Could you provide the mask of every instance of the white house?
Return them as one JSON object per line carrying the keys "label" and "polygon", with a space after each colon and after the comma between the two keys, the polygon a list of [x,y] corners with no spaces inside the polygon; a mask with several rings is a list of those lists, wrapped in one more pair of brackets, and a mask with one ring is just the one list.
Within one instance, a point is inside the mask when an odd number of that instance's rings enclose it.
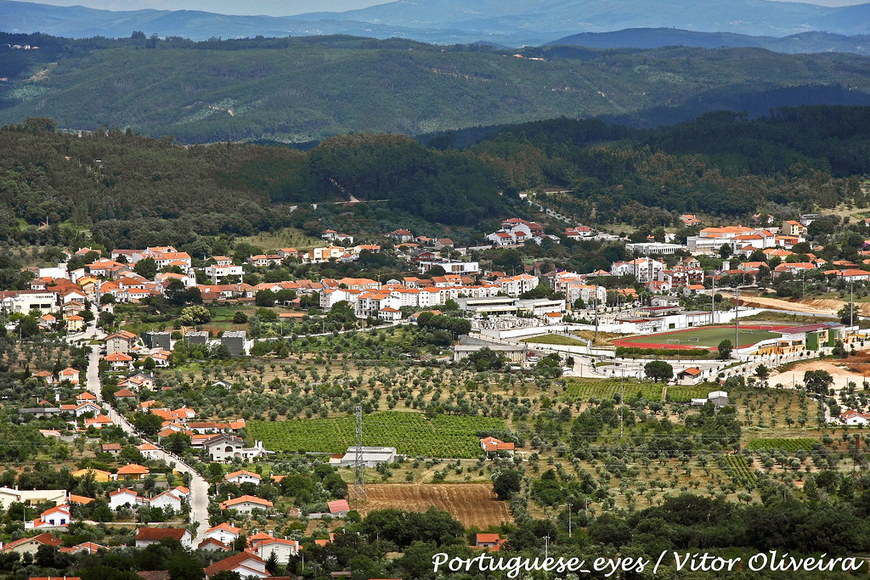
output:
{"label": "white house", "polygon": [[109,508],[115,511],[124,507],[135,507],[144,501],[135,490],[131,490],[126,488],[122,488],[110,493]]}
{"label": "white house", "polygon": [[240,536],[241,530],[227,523],[223,523],[208,529],[204,534],[204,537],[213,539],[225,545],[230,545]]}
{"label": "white house", "polygon": [[218,461],[222,462],[230,460],[237,457],[241,459],[254,459],[270,452],[264,448],[261,441],[256,441],[254,447],[250,448],[244,447],[244,442],[241,438],[227,434],[220,434],[207,440],[203,444],[212,461]]}
{"label": "white house", "polygon": [[854,410],[848,410],[841,414],[839,418],[842,424],[850,426],[865,426],[870,424],[870,413],[864,413]]}
{"label": "white house", "polygon": [[243,552],[218,561],[204,569],[205,577],[208,579],[221,572],[237,572],[242,579],[261,579],[270,577],[271,575],[266,569],[266,561],[256,555],[245,552]]}
{"label": "white house", "polygon": [[252,483],[258,486],[261,482],[262,476],[256,473],[245,470],[240,470],[227,474],[224,478],[224,483],[235,483],[233,484]]}
{"label": "white house", "polygon": [[299,542],[295,540],[289,540],[277,538],[274,538],[257,543],[254,549],[257,555],[267,561],[274,553],[278,563],[286,565],[290,560],[291,557],[298,555],[300,547]]}
{"label": "white house", "polygon": [[140,454],[147,459],[157,459],[159,452],[159,448],[153,444],[146,442],[135,447],[140,451]]}
{"label": "white house", "polygon": [[273,507],[273,502],[251,495],[244,495],[237,498],[231,499],[220,503],[220,508],[226,510],[233,510],[244,513],[250,513],[255,509],[267,510]]}
{"label": "white house", "polygon": [[169,508],[177,512],[181,512],[183,502],[181,498],[169,491],[165,491],[150,499],[148,503],[150,507],[157,507],[162,509]]}
{"label": "white house", "polygon": [[25,522],[25,529],[41,529],[67,527],[72,521],[70,514],[70,507],[64,504],[50,508],[42,512],[37,520]]}

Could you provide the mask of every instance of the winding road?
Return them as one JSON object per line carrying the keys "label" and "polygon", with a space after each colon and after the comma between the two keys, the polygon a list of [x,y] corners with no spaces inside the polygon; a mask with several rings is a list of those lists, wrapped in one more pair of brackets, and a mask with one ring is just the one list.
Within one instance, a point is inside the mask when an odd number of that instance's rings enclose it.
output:
{"label": "winding road", "polygon": [[[189,474],[190,478],[188,502],[191,508],[190,516],[191,522],[196,526],[193,533],[194,538],[201,537],[209,527],[208,514],[208,482],[181,458],[163,448],[155,441],[149,441],[160,449],[156,452],[156,458],[174,466],[175,471],[184,474]],[[91,350],[87,372],[87,389],[95,395],[102,406],[106,409],[108,417],[126,433],[141,437],[132,424],[113,407],[102,399],[99,371],[100,349],[96,347]],[[97,334],[96,330],[90,329],[84,336],[88,339],[98,339],[106,337],[104,333]]]}

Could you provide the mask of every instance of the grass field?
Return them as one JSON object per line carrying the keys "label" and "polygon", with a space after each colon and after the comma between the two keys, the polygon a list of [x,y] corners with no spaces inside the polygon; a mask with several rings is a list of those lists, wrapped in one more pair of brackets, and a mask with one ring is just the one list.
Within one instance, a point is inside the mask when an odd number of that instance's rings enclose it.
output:
{"label": "grass field", "polygon": [[[647,348],[672,348],[676,349],[699,348],[715,349],[720,342],[727,339],[734,343],[735,339],[735,326],[711,326],[677,330],[654,334],[633,336],[613,341],[616,346]],[[761,341],[779,337],[779,333],[770,330],[777,327],[753,325],[741,326],[739,332],[739,347],[746,347],[757,343]]]}
{"label": "grass field", "polygon": [[[460,458],[471,458],[479,456],[481,452],[477,433],[481,431],[505,429],[505,422],[499,418],[440,415],[430,419],[421,413],[411,412],[383,411],[366,415],[363,420],[364,446],[394,446],[399,454],[427,457]],[[336,418],[295,420],[280,422],[252,421],[248,425],[248,433],[252,438],[263,441],[266,448],[277,451],[298,451],[342,453],[355,443],[355,419],[351,416]]]}
{"label": "grass field", "polygon": [[287,227],[272,233],[265,232],[253,236],[239,237],[236,242],[244,242],[263,249],[264,251],[271,252],[281,248],[291,247],[298,248],[303,248],[322,247],[328,245],[325,241],[321,239],[309,236],[300,230],[293,228]]}

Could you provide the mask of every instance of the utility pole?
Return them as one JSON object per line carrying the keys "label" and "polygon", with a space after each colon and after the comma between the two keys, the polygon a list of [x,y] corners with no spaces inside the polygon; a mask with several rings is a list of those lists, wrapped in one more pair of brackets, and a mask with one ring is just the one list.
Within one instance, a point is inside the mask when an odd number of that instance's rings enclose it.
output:
{"label": "utility pole", "polygon": [[595,325],[594,340],[597,341],[598,329],[599,321],[598,314],[598,310],[597,291],[594,303]]}
{"label": "utility pole", "polygon": [[363,436],[362,407],[358,404],[355,409],[356,421],[356,437],[355,460],[354,472],[355,476],[354,483],[354,496],[357,501],[367,501],[365,486],[365,465],[363,459]]}
{"label": "utility pole", "polygon": [[572,504],[568,502],[568,526],[569,538],[573,537],[572,536]]}
{"label": "utility pole", "polygon": [[620,422],[620,436],[622,437],[624,434],[624,411],[625,403],[624,399],[625,393],[625,370],[623,367],[621,370],[621,389]]}
{"label": "utility pole", "polygon": [[547,535],[544,537],[545,541],[545,558],[549,557],[548,556],[548,551],[549,539],[550,539],[549,535]]}

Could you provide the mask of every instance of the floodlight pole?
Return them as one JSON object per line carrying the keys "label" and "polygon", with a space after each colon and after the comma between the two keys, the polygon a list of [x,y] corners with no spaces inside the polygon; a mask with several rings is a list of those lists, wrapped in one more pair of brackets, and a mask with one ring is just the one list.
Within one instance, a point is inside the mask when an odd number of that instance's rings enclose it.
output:
{"label": "floodlight pole", "polygon": [[712,279],[711,303],[711,318],[710,323],[715,325],[715,278]]}
{"label": "floodlight pole", "polygon": [[854,306],[853,285],[853,280],[850,280],[850,327],[854,326]]}
{"label": "floodlight pole", "polygon": [[735,339],[734,350],[739,349],[739,312],[740,290],[739,285],[736,289],[735,317],[734,319],[735,323]]}

